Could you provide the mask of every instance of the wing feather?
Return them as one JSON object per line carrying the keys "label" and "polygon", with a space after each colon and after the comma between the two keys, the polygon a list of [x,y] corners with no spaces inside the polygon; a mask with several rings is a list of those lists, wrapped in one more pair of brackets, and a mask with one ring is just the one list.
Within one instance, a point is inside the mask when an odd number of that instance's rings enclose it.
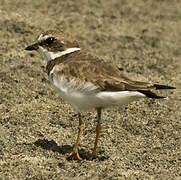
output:
{"label": "wing feather", "polygon": [[121,70],[112,64],[113,63],[103,61],[103,60],[91,55],[85,52],[79,51],[61,57],[54,60],[48,62],[47,67],[47,71],[49,74],[52,69],[53,68],[57,75],[58,76],[65,76],[71,79],[76,79],[76,81],[84,82],[88,82],[93,84],[97,87],[102,91],[123,91],[127,90],[132,91],[145,91],[147,92],[152,89],[157,89],[158,85],[156,86],[153,84],[146,82],[144,82],[134,81],[125,76]]}

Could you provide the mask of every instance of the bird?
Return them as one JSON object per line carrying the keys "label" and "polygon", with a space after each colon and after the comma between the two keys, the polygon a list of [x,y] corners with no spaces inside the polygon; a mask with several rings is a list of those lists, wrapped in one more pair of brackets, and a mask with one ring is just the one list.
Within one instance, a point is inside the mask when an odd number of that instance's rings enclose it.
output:
{"label": "bird", "polygon": [[48,76],[48,78],[51,83],[59,93],[62,99],[64,99],[67,103],[71,104],[74,109],[78,114],[79,124],[77,137],[72,152],[67,155],[67,158],[78,160],[82,160],[78,150],[80,142],[80,138],[83,132],[85,125],[82,114],[83,112],[95,110],[97,111],[97,115],[96,136],[92,152],[89,157],[90,160],[96,158],[96,151],[101,130],[101,117],[103,109],[113,106],[120,106],[125,105],[133,101],[143,98],[160,99],[165,97],[157,95],[157,94],[151,90],[170,89],[175,89],[175,87],[171,86],[133,80],[124,75],[124,73],[115,65],[111,62],[109,62],[86,51],[81,49],[78,42],[72,34],[59,29],[48,30],[40,34],[35,42],[24,49],[28,51],[37,51],[46,63],[46,69]]}

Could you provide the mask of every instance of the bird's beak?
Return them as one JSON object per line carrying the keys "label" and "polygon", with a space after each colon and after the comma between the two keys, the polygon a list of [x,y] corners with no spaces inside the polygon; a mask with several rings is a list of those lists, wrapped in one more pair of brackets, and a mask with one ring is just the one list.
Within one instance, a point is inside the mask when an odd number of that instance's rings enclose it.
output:
{"label": "bird's beak", "polygon": [[35,43],[25,48],[25,50],[30,51],[37,50],[39,47],[38,43]]}

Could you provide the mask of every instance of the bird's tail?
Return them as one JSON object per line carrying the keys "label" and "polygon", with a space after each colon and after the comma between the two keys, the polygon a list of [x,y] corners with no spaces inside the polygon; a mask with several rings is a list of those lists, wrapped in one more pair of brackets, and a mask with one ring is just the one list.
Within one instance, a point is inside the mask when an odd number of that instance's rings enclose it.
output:
{"label": "bird's tail", "polygon": [[165,85],[155,84],[154,83],[154,88],[155,86],[156,90],[167,89],[177,89],[174,87]]}
{"label": "bird's tail", "polygon": [[139,90],[139,92],[140,92],[145,95],[146,95],[146,97],[154,99],[156,99],[167,98],[163,96],[159,96],[151,91],[147,90]]}
{"label": "bird's tail", "polygon": [[[145,95],[149,98],[156,99],[166,98],[167,97],[161,96],[160,96],[156,94],[149,90],[139,90],[139,92],[143,93]],[[155,90],[171,89],[175,89],[175,87],[164,85],[156,84],[152,85],[157,89]]]}

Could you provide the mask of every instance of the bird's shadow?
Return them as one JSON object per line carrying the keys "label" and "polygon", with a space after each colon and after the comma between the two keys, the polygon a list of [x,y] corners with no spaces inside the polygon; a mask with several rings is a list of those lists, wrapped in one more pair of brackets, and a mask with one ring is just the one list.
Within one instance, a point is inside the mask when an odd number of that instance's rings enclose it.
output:
{"label": "bird's shadow", "polygon": [[53,140],[42,139],[38,139],[38,140],[34,142],[34,145],[38,147],[40,147],[46,150],[50,150],[54,152],[57,152],[61,154],[65,154],[70,152],[72,151],[72,147],[69,145],[58,146],[56,142]]}
{"label": "bird's shadow", "polygon": [[[38,147],[40,147],[46,150],[50,150],[54,152],[57,152],[64,155],[69,153],[72,152],[73,148],[72,146],[68,145],[66,145],[58,146],[57,143],[53,140],[42,139],[38,139],[38,140],[34,142],[34,145]],[[88,160],[91,154],[88,152],[87,152],[83,149],[79,149],[79,153],[82,158],[83,159],[84,159]],[[99,161],[103,161],[109,158],[102,156],[101,157],[97,157]],[[72,160],[68,158],[67,158],[67,160]]]}

